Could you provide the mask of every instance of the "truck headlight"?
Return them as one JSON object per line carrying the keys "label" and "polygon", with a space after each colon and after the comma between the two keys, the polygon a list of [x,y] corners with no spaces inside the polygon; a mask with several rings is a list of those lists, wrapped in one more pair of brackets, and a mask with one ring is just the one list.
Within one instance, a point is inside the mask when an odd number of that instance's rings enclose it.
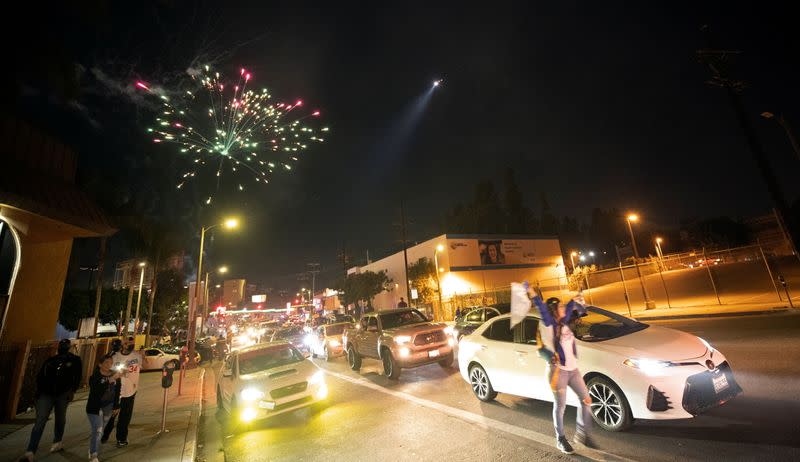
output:
{"label": "truck headlight", "polygon": [[313,339],[313,335],[311,334],[309,334],[304,337],[304,341],[305,345],[310,346],[313,344],[314,340]]}
{"label": "truck headlight", "polygon": [[396,344],[400,345],[408,343],[411,341],[411,336],[405,335],[396,336],[394,340]]}
{"label": "truck headlight", "polygon": [[319,384],[324,382],[324,372],[320,370],[313,374],[311,378],[310,378],[308,382],[312,385]]}
{"label": "truck headlight", "polygon": [[240,419],[244,422],[249,422],[255,419],[257,415],[257,413],[255,409],[251,408],[248,407],[243,409],[240,415]]}
{"label": "truck headlight", "polygon": [[648,375],[653,375],[658,373],[665,368],[673,366],[673,363],[669,361],[645,359],[628,358],[622,363],[630,367],[641,370]]}
{"label": "truck headlight", "polygon": [[338,340],[334,339],[332,339],[329,341],[329,345],[332,347],[337,347],[341,345],[341,344]]}
{"label": "truck headlight", "polygon": [[258,400],[264,397],[264,392],[252,387],[248,387],[241,391],[241,397],[243,401],[249,402]]}
{"label": "truck headlight", "polygon": [[407,357],[410,355],[410,351],[409,348],[405,347],[403,347],[399,349],[399,356],[402,357]]}

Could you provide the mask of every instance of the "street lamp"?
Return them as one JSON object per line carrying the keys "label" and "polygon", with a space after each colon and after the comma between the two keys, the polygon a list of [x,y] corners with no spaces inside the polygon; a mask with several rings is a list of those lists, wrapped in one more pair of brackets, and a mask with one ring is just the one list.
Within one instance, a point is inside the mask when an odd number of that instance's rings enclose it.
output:
{"label": "street lamp", "polygon": [[578,256],[578,254],[576,251],[572,251],[570,254],[571,259],[572,271],[574,274],[575,270],[575,264],[574,257]]}
{"label": "street lamp", "polygon": [[214,224],[207,227],[201,227],[201,236],[199,252],[197,273],[194,297],[194,303],[189,303],[190,307],[188,315],[187,346],[189,360],[193,363],[195,352],[195,330],[196,324],[195,319],[196,306],[199,300],[200,292],[200,282],[202,274],[202,270],[204,247],[204,241],[206,232],[218,226],[222,226],[229,230],[236,229],[239,225],[239,220],[236,218],[226,218],[223,222]]}
{"label": "street lamp", "polygon": [[437,288],[439,304],[439,312],[443,311],[442,296],[441,286],[439,274],[441,270],[438,263],[438,254],[444,251],[444,246],[441,244],[437,244],[434,254],[435,274],[436,274]]}
{"label": "street lamp", "polygon": [[660,237],[656,237],[655,240],[655,247],[657,255],[658,256],[661,267],[663,268],[663,252],[661,246],[662,241],[663,243],[663,239]]}
{"label": "street lamp", "polygon": [[143,281],[146,262],[141,262],[137,265],[140,267],[140,277],[135,314],[134,335],[138,333],[139,322],[140,306],[142,291]]}
{"label": "street lamp", "polygon": [[638,249],[636,243],[632,228],[632,222],[638,222],[639,218],[637,214],[630,214],[626,217],[626,221],[629,232],[634,253],[634,262],[637,273],[645,301],[645,308],[650,309],[655,308],[655,304],[650,300],[642,277],[638,263],[639,257]]}

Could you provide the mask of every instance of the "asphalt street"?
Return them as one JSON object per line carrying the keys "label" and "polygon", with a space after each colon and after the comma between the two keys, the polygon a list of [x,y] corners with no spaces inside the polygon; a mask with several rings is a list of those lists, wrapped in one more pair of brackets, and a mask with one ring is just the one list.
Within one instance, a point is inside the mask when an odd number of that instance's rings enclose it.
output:
{"label": "asphalt street", "polygon": [[[657,322],[664,326],[684,330],[704,337],[727,356],[744,392],[732,401],[697,418],[677,421],[639,421],[626,433],[595,432],[601,451],[578,448],[578,454],[566,457],[552,446],[551,404],[500,394],[493,404],[480,403],[454,368],[442,369],[438,364],[405,371],[396,383],[383,377],[379,361],[365,360],[360,374],[349,370],[343,357],[330,362],[314,360],[327,374],[330,396],[325,406],[316,410],[306,409],[258,423],[234,432],[225,432],[215,413],[213,390],[215,375],[209,373],[200,457],[209,461],[295,461],[362,460],[366,461],[601,460],[682,461],[695,460],[800,460],[800,344],[797,340],[800,327],[800,312],[769,315]],[[575,408],[568,408],[568,436],[574,431]]]}

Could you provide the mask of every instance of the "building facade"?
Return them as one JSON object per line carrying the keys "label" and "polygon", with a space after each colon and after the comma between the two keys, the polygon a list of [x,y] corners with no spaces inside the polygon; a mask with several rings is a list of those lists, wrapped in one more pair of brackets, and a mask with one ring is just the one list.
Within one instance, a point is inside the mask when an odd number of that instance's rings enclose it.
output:
{"label": "building facade", "polygon": [[[431,278],[435,296],[432,304],[438,304],[439,289],[443,303],[456,297],[483,294],[500,291],[507,291],[511,283],[525,281],[536,284],[540,281],[557,280],[565,275],[565,267],[558,238],[520,235],[472,235],[444,234],[408,248],[406,252],[409,266],[413,265],[424,257],[437,264],[438,280]],[[385,271],[391,282],[382,293],[378,294],[372,302],[374,308],[379,310],[397,307],[402,297],[409,305],[419,305],[418,299],[409,300],[404,267],[404,256],[402,251],[360,267],[350,268],[349,274],[367,271],[377,272]],[[445,313],[430,309],[438,317],[447,317]]]}

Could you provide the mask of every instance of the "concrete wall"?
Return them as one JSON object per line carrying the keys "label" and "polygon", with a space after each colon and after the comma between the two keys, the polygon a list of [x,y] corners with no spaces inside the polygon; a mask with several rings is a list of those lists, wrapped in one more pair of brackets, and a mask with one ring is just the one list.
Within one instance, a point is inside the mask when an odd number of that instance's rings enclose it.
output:
{"label": "concrete wall", "polygon": [[9,304],[2,340],[3,345],[30,340],[34,345],[43,343],[54,338],[72,244],[72,238],[49,241],[38,241],[20,233],[21,247],[21,263]]}

